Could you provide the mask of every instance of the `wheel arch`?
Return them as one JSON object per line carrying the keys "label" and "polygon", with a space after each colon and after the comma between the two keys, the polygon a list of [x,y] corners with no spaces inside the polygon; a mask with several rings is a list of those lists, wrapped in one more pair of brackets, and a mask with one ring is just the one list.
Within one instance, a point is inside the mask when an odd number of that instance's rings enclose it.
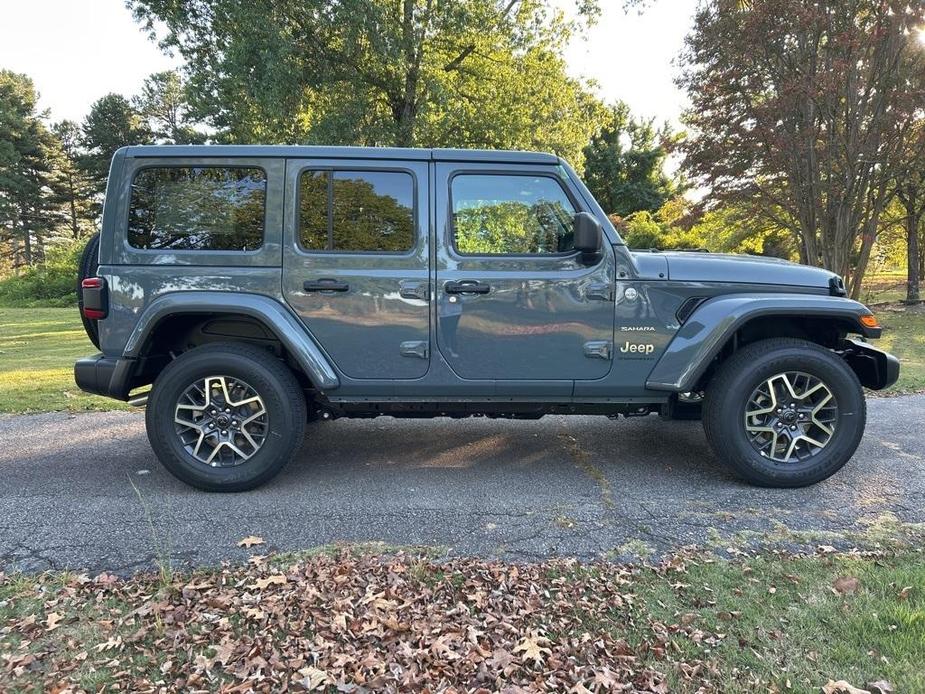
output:
{"label": "wheel arch", "polygon": [[703,302],[683,324],[648,376],[646,386],[653,390],[687,392],[701,389],[715,367],[742,346],[773,337],[790,337],[802,339],[833,349],[839,348],[847,334],[857,334],[873,338],[880,337],[880,329],[868,327],[861,322],[861,317],[871,315],[870,311],[858,302],[840,297],[796,294],[770,294],[764,297],[751,294],[721,296]]}
{"label": "wheel arch", "polygon": [[[158,352],[199,333],[198,345],[216,341],[236,341],[273,347],[302,374],[312,387],[320,391],[333,390],[339,386],[339,379],[329,360],[306,329],[288,309],[272,297],[255,294],[196,291],[165,294],[152,301],[141,313],[125,345],[122,358],[142,365],[134,381],[147,370],[159,368]],[[223,324],[220,330],[206,331],[205,326]]]}

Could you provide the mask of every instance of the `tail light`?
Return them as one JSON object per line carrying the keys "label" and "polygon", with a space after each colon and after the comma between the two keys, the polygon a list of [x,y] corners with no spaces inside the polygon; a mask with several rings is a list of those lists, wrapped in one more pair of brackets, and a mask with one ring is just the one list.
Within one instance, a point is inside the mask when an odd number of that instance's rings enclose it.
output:
{"label": "tail light", "polygon": [[89,277],[82,280],[81,285],[83,302],[82,313],[85,318],[92,320],[98,320],[105,319],[108,314],[108,291],[106,280],[100,277]]}

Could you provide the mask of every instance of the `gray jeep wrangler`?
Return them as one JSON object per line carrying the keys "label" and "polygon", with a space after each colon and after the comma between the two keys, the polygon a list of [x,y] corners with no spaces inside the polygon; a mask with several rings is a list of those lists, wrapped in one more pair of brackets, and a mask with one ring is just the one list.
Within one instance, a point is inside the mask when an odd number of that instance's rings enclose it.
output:
{"label": "gray jeep wrangler", "polygon": [[753,484],[788,487],[812,484],[833,474],[853,456],[865,427],[864,387],[879,390],[897,381],[899,361],[865,342],[882,331],[868,308],[847,298],[841,278],[827,271],[764,257],[630,250],[572,169],[556,155],[524,152],[269,146],[161,146],[122,148],[112,161],[100,235],[89,244],[81,266],[80,307],[88,334],[101,353],[76,362],[75,380],[83,391],[146,404],[148,439],[162,463],[180,479],[203,490],[237,491],[255,488],[278,473],[302,443],[306,422],[344,417],[469,417],[537,418],[549,413],[700,418],[715,455]]}

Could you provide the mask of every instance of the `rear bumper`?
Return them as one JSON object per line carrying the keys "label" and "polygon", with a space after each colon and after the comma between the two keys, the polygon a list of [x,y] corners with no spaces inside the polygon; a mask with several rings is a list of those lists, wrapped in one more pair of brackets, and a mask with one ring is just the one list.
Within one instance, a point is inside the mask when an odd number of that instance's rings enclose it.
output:
{"label": "rear bumper", "polygon": [[102,353],[76,361],[74,368],[75,382],[80,389],[86,392],[113,398],[124,401],[128,400],[128,396],[135,360],[129,359],[106,357]]}
{"label": "rear bumper", "polygon": [[872,346],[868,343],[853,339],[845,339],[845,345],[844,358],[855,372],[864,387],[874,390],[878,390],[889,387],[898,380],[900,369],[900,362],[895,356]]}

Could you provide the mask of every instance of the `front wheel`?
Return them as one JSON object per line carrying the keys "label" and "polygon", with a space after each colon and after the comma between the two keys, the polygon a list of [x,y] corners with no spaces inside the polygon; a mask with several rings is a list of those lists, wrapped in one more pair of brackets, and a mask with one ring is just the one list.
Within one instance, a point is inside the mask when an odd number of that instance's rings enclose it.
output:
{"label": "front wheel", "polygon": [[244,344],[215,343],[195,348],[177,358],[164,369],[155,382],[147,405],[146,424],[149,440],[160,461],[174,476],[201,490],[234,492],[252,489],[268,481],[283,468],[302,442],[307,415],[304,395],[294,375],[284,364],[267,350]]}
{"label": "front wheel", "polygon": [[799,487],[813,484],[829,477],[846,464],[859,445],[866,424],[866,404],[861,386],[856,375],[840,357],[815,343],[797,339],[780,338],[760,341],[744,347],[723,364],[707,388],[703,414],[704,427],[708,441],[719,458],[749,482],[770,487]]}

